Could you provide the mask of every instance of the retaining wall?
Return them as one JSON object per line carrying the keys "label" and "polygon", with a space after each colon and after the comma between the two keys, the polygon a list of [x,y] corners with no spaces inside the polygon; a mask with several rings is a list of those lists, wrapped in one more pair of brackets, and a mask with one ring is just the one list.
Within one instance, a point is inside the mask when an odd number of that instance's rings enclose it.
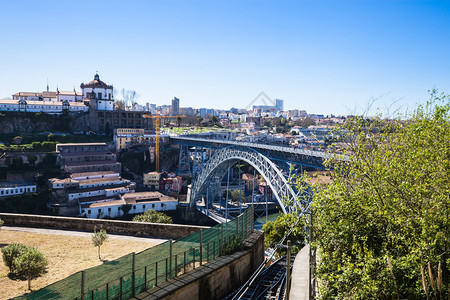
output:
{"label": "retaining wall", "polygon": [[3,225],[30,227],[35,227],[59,229],[74,230],[93,232],[95,228],[98,229],[104,229],[109,233],[125,234],[129,235],[142,236],[170,239],[177,239],[185,237],[201,229],[205,229],[209,227],[186,225],[169,224],[147,223],[126,221],[80,218],[22,214],[0,213],[0,218],[6,223]]}

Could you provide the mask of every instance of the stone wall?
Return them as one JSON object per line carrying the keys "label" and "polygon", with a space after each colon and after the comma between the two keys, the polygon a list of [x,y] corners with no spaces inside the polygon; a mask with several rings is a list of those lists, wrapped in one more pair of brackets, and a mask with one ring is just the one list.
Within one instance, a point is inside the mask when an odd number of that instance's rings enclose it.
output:
{"label": "stone wall", "polygon": [[144,292],[132,299],[148,300],[153,299],[187,299],[191,300],[200,299],[210,300],[215,299],[222,299],[238,288],[248,280],[253,273],[264,260],[264,233],[261,231],[256,231],[246,240],[249,250],[239,251],[227,256],[220,257],[215,260],[167,282],[162,283],[156,287]]}
{"label": "stone wall", "polygon": [[14,226],[35,227],[84,231],[93,232],[96,227],[98,229],[103,228],[109,233],[126,234],[131,235],[170,239],[178,239],[189,235],[201,229],[205,229],[209,227],[168,224],[147,223],[124,221],[113,220],[93,219],[66,217],[47,216],[37,215],[18,214],[4,213],[0,213],[0,217],[5,223],[4,225]]}

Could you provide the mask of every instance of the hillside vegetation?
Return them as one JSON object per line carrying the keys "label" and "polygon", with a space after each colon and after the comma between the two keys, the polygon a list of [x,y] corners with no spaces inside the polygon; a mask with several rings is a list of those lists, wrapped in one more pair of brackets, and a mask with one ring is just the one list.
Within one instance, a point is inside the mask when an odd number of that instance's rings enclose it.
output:
{"label": "hillside vegetation", "polygon": [[316,193],[314,203],[315,219],[314,238],[318,247],[320,263],[317,270],[320,298],[329,299],[449,299],[450,294],[450,104],[448,96],[434,94],[427,105],[419,107],[409,119],[390,121],[379,119],[355,119],[344,127],[349,131],[343,138],[348,144],[348,153],[351,157],[349,163],[329,162],[335,169],[332,183]]}

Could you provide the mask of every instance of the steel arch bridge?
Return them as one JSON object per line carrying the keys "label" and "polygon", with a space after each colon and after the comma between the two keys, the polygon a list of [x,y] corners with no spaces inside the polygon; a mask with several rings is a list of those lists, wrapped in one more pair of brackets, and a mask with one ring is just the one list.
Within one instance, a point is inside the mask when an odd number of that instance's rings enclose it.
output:
{"label": "steel arch bridge", "polygon": [[305,203],[298,200],[298,194],[291,186],[286,178],[281,171],[280,168],[267,157],[254,149],[248,147],[230,146],[220,150],[215,153],[201,171],[192,186],[189,202],[191,207],[194,207],[205,191],[210,187],[219,185],[228,168],[232,165],[239,161],[244,161],[251,165],[261,175],[272,190],[279,205],[284,214],[294,211],[304,214],[309,207],[309,202]]}

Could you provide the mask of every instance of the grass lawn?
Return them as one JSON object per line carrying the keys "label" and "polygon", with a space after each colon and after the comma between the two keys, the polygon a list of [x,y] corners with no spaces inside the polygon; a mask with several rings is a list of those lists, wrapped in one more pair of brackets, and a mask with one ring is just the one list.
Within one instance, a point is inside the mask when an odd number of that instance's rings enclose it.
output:
{"label": "grass lawn", "polygon": [[[98,258],[97,248],[93,247],[90,237],[85,237],[62,235],[46,234],[0,230],[0,248],[6,247],[10,243],[21,243],[30,246],[35,246],[43,253],[49,262],[47,272],[41,277],[31,282],[32,290],[37,290],[41,288],[66,277],[81,270],[95,266],[102,263]],[[107,260],[113,260],[129,253],[134,252],[139,252],[148,248],[156,244],[144,240],[142,241],[109,238],[101,248],[102,259]],[[27,293],[27,282],[19,280],[11,280],[8,276],[9,270],[1,260],[0,265],[0,299],[7,299]]]}

